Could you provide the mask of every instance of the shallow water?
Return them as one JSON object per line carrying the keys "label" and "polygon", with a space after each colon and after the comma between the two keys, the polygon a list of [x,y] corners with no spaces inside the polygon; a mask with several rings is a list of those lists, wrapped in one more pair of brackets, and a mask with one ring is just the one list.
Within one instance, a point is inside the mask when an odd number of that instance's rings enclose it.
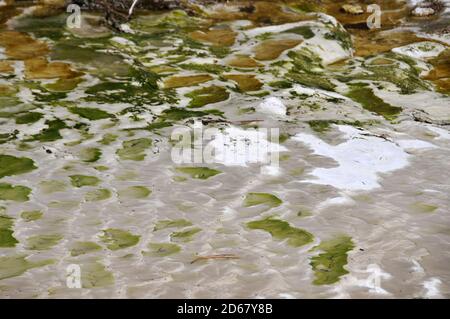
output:
{"label": "shallow water", "polygon": [[[435,18],[410,18],[411,5],[404,1],[378,1],[384,11],[380,30],[361,28],[369,14],[351,15],[340,11],[343,1],[323,1],[321,6],[311,6],[308,1],[234,3],[207,7],[195,18],[180,12],[141,12],[128,24],[133,33],[116,34],[99,25],[97,15],[83,12],[82,29],[66,28],[67,14],[41,7],[0,6],[0,127],[0,298],[116,297],[123,298],[450,298],[450,179],[449,84],[448,60],[450,37],[440,29],[449,23],[448,7]],[[212,142],[213,147],[234,156],[221,158],[219,150],[211,163],[178,165],[173,158],[173,129],[181,127],[198,128],[201,121],[204,129],[216,127],[228,143]],[[279,128],[280,144],[262,140],[264,152],[256,154],[259,135],[250,128]],[[80,265],[82,289],[67,287],[68,265]],[[279,167],[264,162],[275,149],[279,154]],[[236,148],[233,141],[244,136],[247,148]]]}

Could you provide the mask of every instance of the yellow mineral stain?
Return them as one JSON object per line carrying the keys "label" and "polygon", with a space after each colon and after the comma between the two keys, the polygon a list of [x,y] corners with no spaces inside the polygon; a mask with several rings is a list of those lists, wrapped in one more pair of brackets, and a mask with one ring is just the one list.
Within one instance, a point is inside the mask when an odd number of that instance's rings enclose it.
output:
{"label": "yellow mineral stain", "polygon": [[232,46],[235,41],[236,34],[234,31],[226,29],[221,29],[217,30],[195,31],[190,33],[189,36],[193,39],[200,42],[204,42],[215,45],[220,46]]}
{"label": "yellow mineral stain", "polygon": [[229,58],[226,63],[230,66],[240,68],[252,68],[261,67],[262,65],[255,60],[249,56],[245,55],[236,55]]}
{"label": "yellow mineral stain", "polygon": [[260,89],[263,85],[263,83],[258,80],[255,76],[256,75],[248,74],[228,74],[223,76],[225,77],[225,78],[233,81],[236,82],[240,90],[245,92],[252,91],[256,91]]}
{"label": "yellow mineral stain", "polygon": [[0,46],[5,48],[5,53],[9,58],[14,59],[23,60],[46,55],[50,51],[46,43],[34,39],[30,36],[26,34],[20,32],[14,31],[4,31],[0,33]]}
{"label": "yellow mineral stain", "polygon": [[25,65],[25,77],[28,79],[44,79],[65,78],[65,79],[77,77],[81,75],[82,73],[75,71],[71,69],[69,64],[62,62],[48,62],[45,57],[36,57],[38,58],[29,59],[24,61]]}
{"label": "yellow mineral stain", "polygon": [[353,41],[355,49],[355,55],[364,57],[370,55],[375,55],[389,51],[394,48],[425,40],[425,39],[418,37],[412,32],[408,31],[388,32],[389,33],[376,31],[374,32],[369,32],[366,30],[358,30],[352,32],[353,36]]}
{"label": "yellow mineral stain", "polygon": [[214,78],[210,75],[206,74],[198,74],[200,75],[182,76],[172,76],[165,80],[164,83],[164,88],[174,88],[185,87],[194,86],[211,80]]}
{"label": "yellow mineral stain", "polygon": [[0,73],[10,73],[14,72],[14,69],[11,61],[0,61]]}
{"label": "yellow mineral stain", "polygon": [[257,45],[254,49],[255,55],[255,59],[263,61],[269,60],[273,60],[279,57],[284,51],[292,48],[296,46],[302,42],[301,40],[285,39],[278,40],[267,40]]}
{"label": "yellow mineral stain", "polygon": [[433,69],[429,73],[424,79],[429,80],[434,82],[437,87],[438,91],[445,93],[450,93],[450,49],[448,49],[443,52],[437,57],[427,62],[431,63],[433,65]]}

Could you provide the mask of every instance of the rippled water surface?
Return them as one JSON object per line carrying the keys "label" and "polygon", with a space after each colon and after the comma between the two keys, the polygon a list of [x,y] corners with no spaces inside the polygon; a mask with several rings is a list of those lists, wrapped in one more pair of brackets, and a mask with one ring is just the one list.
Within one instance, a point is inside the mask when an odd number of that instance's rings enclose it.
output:
{"label": "rippled water surface", "polygon": [[[98,14],[83,12],[81,29],[66,27],[67,13],[47,5],[30,7],[0,1],[0,297],[41,298],[75,297],[154,298],[450,298],[450,63],[449,2],[435,17],[411,17],[412,3],[404,1],[375,1],[382,8],[381,29],[369,30],[365,24],[370,13],[352,14],[342,9],[345,1],[236,2],[197,8],[194,16],[175,10],[168,12],[138,12],[127,26],[129,33],[115,33],[102,25]],[[249,163],[216,157],[210,164],[175,164],[171,134],[176,127],[198,128],[200,124],[232,137],[230,144],[211,144],[216,149],[234,151],[232,139],[245,136],[247,149],[256,148],[256,128],[279,128],[279,146],[265,141],[266,150],[279,150],[279,167],[261,162],[270,155],[262,152]],[[68,265],[80,266],[82,289],[68,288],[66,282]]]}

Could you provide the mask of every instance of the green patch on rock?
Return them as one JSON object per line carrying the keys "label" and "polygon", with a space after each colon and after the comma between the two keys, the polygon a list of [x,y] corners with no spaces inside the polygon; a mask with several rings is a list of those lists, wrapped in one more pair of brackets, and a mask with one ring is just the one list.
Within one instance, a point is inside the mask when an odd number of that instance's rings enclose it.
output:
{"label": "green patch on rock", "polygon": [[66,190],[67,189],[67,185],[64,181],[56,180],[50,180],[46,181],[43,181],[39,183],[40,188],[42,192],[46,194],[50,194],[58,192],[62,192]]}
{"label": "green patch on rock", "polygon": [[202,117],[204,116],[213,115],[217,116],[222,117],[224,113],[218,110],[211,109],[211,110],[198,111],[188,110],[184,108],[180,108],[172,107],[172,108],[165,110],[161,113],[160,118],[163,122],[168,121],[178,121],[190,118]]}
{"label": "green patch on rock", "polygon": [[320,133],[322,133],[328,131],[330,128],[330,122],[325,120],[313,120],[307,122],[311,128],[312,129],[317,132]]}
{"label": "green patch on rock", "polygon": [[81,277],[82,287],[88,289],[100,287],[110,286],[114,284],[114,277],[112,273],[106,269],[104,265],[98,262],[87,264],[81,266]]}
{"label": "green patch on rock", "polygon": [[51,248],[59,243],[63,237],[62,235],[58,234],[49,234],[47,235],[38,235],[30,237],[27,239],[27,243],[26,248],[29,250],[47,250]]}
{"label": "green patch on rock", "polygon": [[71,184],[75,187],[92,186],[96,186],[100,183],[100,179],[94,176],[78,175],[71,175],[73,176],[69,176],[71,180]]}
{"label": "green patch on rock", "polygon": [[75,257],[77,256],[86,254],[101,250],[102,248],[101,246],[93,242],[86,241],[84,242],[75,242],[71,248],[71,256]]}
{"label": "green patch on rock", "polygon": [[244,203],[244,207],[250,207],[260,205],[265,205],[272,208],[280,206],[282,204],[282,200],[277,197],[274,195],[266,193],[249,193],[245,198]]}
{"label": "green patch on rock", "polygon": [[113,115],[105,111],[95,108],[72,107],[71,108],[70,106],[69,111],[82,117],[91,120],[99,120],[104,119],[111,118],[114,116]]}
{"label": "green patch on rock", "polygon": [[197,108],[202,107],[208,104],[216,103],[224,101],[228,99],[229,95],[228,91],[224,88],[219,86],[209,86],[211,87],[200,88],[202,89],[195,90],[185,95],[187,97],[192,99],[188,106],[190,108]]}
{"label": "green patch on rock", "polygon": [[135,140],[124,141],[121,149],[117,150],[116,154],[123,160],[142,161],[144,160],[146,155],[145,150],[152,146],[152,140],[148,138],[133,139]]}
{"label": "green patch on rock", "polygon": [[0,200],[8,200],[20,202],[24,202],[29,200],[29,196],[32,190],[30,188],[23,186],[13,186],[9,184],[4,183],[0,183]]}
{"label": "green patch on rock", "polygon": [[176,242],[186,242],[191,241],[193,236],[199,232],[201,231],[201,229],[196,227],[195,227],[182,231],[178,232],[174,232],[170,235],[171,241]]}
{"label": "green patch on rock", "polygon": [[209,178],[219,174],[223,172],[205,167],[179,167],[181,168],[176,168],[177,171],[181,173],[187,174],[191,176],[191,178],[205,180]]}
{"label": "green patch on rock", "polygon": [[13,236],[13,218],[11,218],[7,216],[1,216],[0,214],[0,248],[9,248],[14,247],[18,243],[17,239]]}
{"label": "green patch on rock", "polygon": [[388,120],[394,120],[398,114],[402,111],[402,108],[391,105],[385,102],[380,98],[373,93],[372,89],[365,87],[360,87],[354,86],[347,95],[348,97],[362,105],[364,109],[375,113],[382,116]]}
{"label": "green patch on rock", "polygon": [[118,136],[114,134],[108,133],[102,136],[104,137],[98,142],[104,145],[109,145],[117,140]]}
{"label": "green patch on rock", "polygon": [[156,231],[169,228],[180,228],[185,227],[192,226],[192,223],[190,221],[183,219],[177,219],[175,220],[162,220],[157,222],[155,226],[153,231],[157,232]]}
{"label": "green patch on rock", "polygon": [[34,161],[31,159],[23,157],[18,157],[7,155],[0,154],[0,178],[7,176],[18,175],[26,173],[38,168],[34,165]]}
{"label": "green patch on rock", "polygon": [[102,154],[101,150],[97,148],[84,148],[79,152],[79,156],[81,160],[88,163],[95,162],[99,160]]}
{"label": "green patch on rock", "polygon": [[149,243],[148,248],[151,250],[147,251],[143,251],[143,255],[147,256],[156,257],[163,257],[171,255],[177,253],[181,251],[181,247],[175,244],[167,243]]}
{"label": "green patch on rock", "polygon": [[312,249],[314,251],[319,250],[323,252],[311,258],[311,265],[315,275],[315,278],[312,284],[319,285],[329,285],[338,282],[341,276],[349,273],[344,267],[348,261],[348,252],[355,248],[351,238],[346,236],[342,236],[333,239],[321,242],[320,244]]}
{"label": "green patch on rock", "polygon": [[143,199],[148,197],[152,192],[150,189],[144,186],[133,186],[123,189],[118,192],[120,198],[125,199],[127,198],[132,199]]}
{"label": "green patch on rock", "polygon": [[413,209],[422,213],[432,213],[438,209],[438,206],[422,202],[416,202],[411,205],[411,206]]}
{"label": "green patch on rock", "polygon": [[111,250],[117,250],[127,248],[135,245],[140,241],[140,236],[134,235],[130,232],[119,229],[114,229],[110,228],[103,231],[103,235],[100,236],[101,241],[106,244],[107,248]]}
{"label": "green patch on rock", "polygon": [[111,191],[107,189],[98,189],[91,191],[87,192],[85,196],[85,200],[89,202],[107,200],[105,199],[109,199],[112,195]]}
{"label": "green patch on rock", "polygon": [[50,142],[55,141],[62,138],[62,137],[59,131],[62,129],[67,128],[67,125],[62,120],[58,119],[54,120],[49,120],[45,123],[48,127],[44,129],[39,133],[33,136],[31,140],[33,140],[43,142]]}
{"label": "green patch on rock", "polygon": [[247,223],[247,227],[251,229],[257,229],[266,231],[270,233],[275,239],[282,240],[287,240],[288,244],[295,247],[299,247],[313,242],[314,236],[305,230],[293,227],[287,222],[282,220],[276,219],[272,217],[269,217],[264,219]]}
{"label": "green patch on rock", "polygon": [[34,211],[25,211],[21,213],[21,217],[25,222],[29,222],[38,220],[42,218],[43,214],[41,211],[36,210]]}
{"label": "green patch on rock", "polygon": [[17,116],[16,119],[16,124],[31,124],[36,122],[43,118],[43,114],[42,113],[32,112],[28,112],[28,113],[21,115]]}
{"label": "green patch on rock", "polygon": [[0,257],[0,280],[13,277],[20,276],[28,270],[34,268],[40,267],[51,264],[55,261],[51,260],[44,260],[36,262],[27,261],[26,256],[18,255],[19,256]]}
{"label": "green patch on rock", "polygon": [[284,31],[286,33],[293,33],[298,34],[302,36],[306,39],[309,39],[314,37],[315,35],[310,26],[298,26],[300,27],[295,27],[291,29]]}

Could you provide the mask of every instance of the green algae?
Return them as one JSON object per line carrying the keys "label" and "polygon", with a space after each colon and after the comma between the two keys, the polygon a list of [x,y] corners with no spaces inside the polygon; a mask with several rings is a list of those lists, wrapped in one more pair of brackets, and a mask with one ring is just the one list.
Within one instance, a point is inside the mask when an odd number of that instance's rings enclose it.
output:
{"label": "green algae", "polygon": [[21,115],[17,116],[16,119],[16,124],[31,124],[36,122],[43,118],[43,114],[42,113],[32,112],[28,112],[28,113]]}
{"label": "green algae", "polygon": [[265,193],[250,193],[246,195],[244,202],[244,207],[250,207],[260,205],[265,205],[272,208],[280,206],[282,204],[282,200],[280,199],[276,196],[271,194]]}
{"label": "green algae", "polygon": [[98,120],[110,118],[114,117],[113,115],[105,111],[96,108],[76,107],[71,107],[70,106],[69,111],[82,117],[91,120]]}
{"label": "green algae", "polygon": [[98,262],[86,264],[81,266],[81,277],[82,287],[88,289],[100,287],[110,286],[114,284],[114,277],[112,272],[108,271],[104,265]]}
{"label": "green algae", "polygon": [[85,162],[90,163],[98,161],[101,157],[102,153],[100,149],[96,148],[84,148],[79,152],[79,156],[82,161]]}
{"label": "green algae", "polygon": [[221,102],[227,100],[229,97],[229,92],[225,88],[217,86],[209,86],[211,87],[200,88],[202,89],[195,90],[185,95],[187,97],[192,99],[188,106],[190,108],[197,108],[202,107],[206,105]]}
{"label": "green algae", "polygon": [[175,169],[177,170],[177,171],[191,176],[191,178],[205,180],[209,178],[219,174],[223,172],[205,167],[180,167]]}
{"label": "green algae", "polygon": [[385,102],[380,98],[376,96],[370,88],[366,87],[361,87],[353,86],[347,95],[348,97],[362,105],[364,109],[375,113],[382,116],[388,120],[393,120],[402,110],[402,108],[391,105]]}
{"label": "green algae", "polygon": [[328,131],[330,128],[330,122],[325,120],[312,120],[314,121],[309,121],[307,122],[310,127],[315,131],[319,133],[322,133]]}
{"label": "green algae", "polygon": [[0,257],[0,280],[14,277],[19,276],[31,269],[40,267],[48,265],[53,263],[53,260],[45,260],[34,262],[28,261],[26,256],[20,255],[15,256]]}
{"label": "green algae", "polygon": [[171,241],[176,242],[186,242],[191,241],[193,236],[199,232],[201,231],[201,229],[197,227],[195,227],[182,231],[178,232],[174,232],[170,235]]}
{"label": "green algae", "polygon": [[157,222],[153,230],[155,232],[159,230],[170,228],[180,228],[185,227],[192,226],[192,223],[190,221],[183,219],[177,219],[175,220],[161,220]]}
{"label": "green algae", "polygon": [[355,248],[351,238],[346,236],[341,236],[330,240],[323,241],[317,246],[312,249],[314,251],[319,250],[323,252],[318,255],[313,257],[312,256],[310,264],[315,274],[315,278],[312,284],[319,285],[329,285],[338,282],[342,276],[349,273],[344,267],[348,261],[348,252]]}
{"label": "green algae", "polygon": [[143,255],[147,256],[156,257],[163,257],[171,255],[177,253],[181,251],[181,247],[175,244],[167,243],[149,243],[148,245],[149,251],[143,251]]}
{"label": "green algae", "polygon": [[104,134],[102,140],[99,141],[99,143],[105,145],[109,145],[117,140],[118,136],[114,134],[108,133],[106,134]]}
{"label": "green algae", "polygon": [[21,217],[25,222],[29,222],[38,220],[42,218],[43,214],[41,211],[36,210],[34,211],[25,211],[21,213]]}
{"label": "green algae", "polygon": [[438,209],[439,208],[438,206],[422,202],[416,202],[412,204],[411,205],[412,209],[413,209],[422,213],[432,213]]}
{"label": "green algae", "polygon": [[314,37],[315,35],[316,34],[312,31],[310,26],[298,26],[300,27],[295,27],[291,29],[284,31],[286,33],[293,33],[298,34],[302,36],[306,39],[309,39]]}
{"label": "green algae", "polygon": [[324,35],[324,38],[328,40],[333,40],[339,42],[342,48],[346,50],[352,49],[353,48],[353,44],[352,39],[350,33],[345,30],[345,28],[340,25],[338,25],[334,27],[329,32]]}
{"label": "green algae", "polygon": [[107,200],[105,199],[109,199],[112,195],[111,191],[108,189],[98,189],[91,191],[87,192],[85,196],[85,200],[89,202]]}
{"label": "green algae", "polygon": [[210,109],[212,110],[197,111],[187,110],[183,108],[179,108],[173,107],[172,108],[165,110],[161,113],[160,118],[164,121],[178,121],[190,118],[201,117],[210,115],[214,115],[222,117],[224,113],[218,110]]}
{"label": "green algae", "polygon": [[29,196],[32,190],[29,188],[25,186],[13,186],[10,184],[4,183],[0,183],[0,200],[8,200],[20,202],[24,202],[29,200]]}
{"label": "green algae", "polygon": [[22,174],[27,173],[37,168],[35,165],[33,160],[28,158],[22,157],[18,157],[7,155],[0,154],[0,178],[7,176],[18,175]]}
{"label": "green algae", "polygon": [[39,182],[39,186],[42,192],[46,194],[50,194],[58,192],[62,192],[66,190],[67,189],[67,185],[64,181],[56,180],[50,180],[46,181]]}
{"label": "green algae", "polygon": [[62,240],[63,236],[59,234],[49,234],[45,235],[38,235],[30,237],[27,240],[26,249],[31,250],[47,250],[53,247],[59,243]]}
{"label": "green algae", "polygon": [[287,240],[288,244],[295,247],[299,247],[310,243],[314,241],[314,236],[310,233],[305,230],[293,227],[287,222],[282,220],[276,219],[273,217],[269,217],[264,219],[247,223],[247,227],[251,229],[255,229],[262,230],[269,232],[275,239],[282,240]]}
{"label": "green algae", "polygon": [[152,140],[149,138],[141,138],[122,142],[122,149],[117,150],[116,154],[123,160],[142,161],[144,160],[146,155],[145,152],[152,144]]}
{"label": "green algae", "polygon": [[143,199],[148,197],[152,192],[150,189],[144,186],[133,186],[123,189],[118,192],[120,198],[124,199],[128,198],[133,199]]}
{"label": "green algae", "polygon": [[113,250],[117,250],[127,248],[135,245],[140,241],[140,236],[136,235],[124,230],[111,228],[109,229],[103,230],[103,234],[100,236],[100,240],[105,244],[108,249]]}
{"label": "green algae", "polygon": [[78,241],[73,244],[70,250],[72,258],[73,257],[74,257],[90,253],[101,250],[103,248],[101,246],[93,242],[85,241]]}
{"label": "green algae", "polygon": [[67,128],[67,126],[63,121],[59,119],[54,119],[56,120],[49,120],[44,123],[48,126],[48,127],[44,129],[39,133],[33,136],[31,140],[33,140],[43,142],[50,142],[55,141],[62,138],[62,137],[59,131],[62,129]]}
{"label": "green algae", "polygon": [[18,243],[17,239],[13,236],[13,218],[7,217],[9,216],[4,216],[0,215],[0,248],[9,248],[14,247]]}
{"label": "green algae", "polygon": [[69,92],[75,89],[78,85],[80,83],[83,81],[81,78],[60,78],[62,79],[58,79],[55,83],[48,84],[44,86],[48,91],[55,92]]}
{"label": "green algae", "polygon": [[94,176],[78,175],[71,175],[73,176],[69,176],[71,180],[71,184],[75,187],[79,187],[78,188],[85,186],[96,186],[100,183],[100,179]]}

